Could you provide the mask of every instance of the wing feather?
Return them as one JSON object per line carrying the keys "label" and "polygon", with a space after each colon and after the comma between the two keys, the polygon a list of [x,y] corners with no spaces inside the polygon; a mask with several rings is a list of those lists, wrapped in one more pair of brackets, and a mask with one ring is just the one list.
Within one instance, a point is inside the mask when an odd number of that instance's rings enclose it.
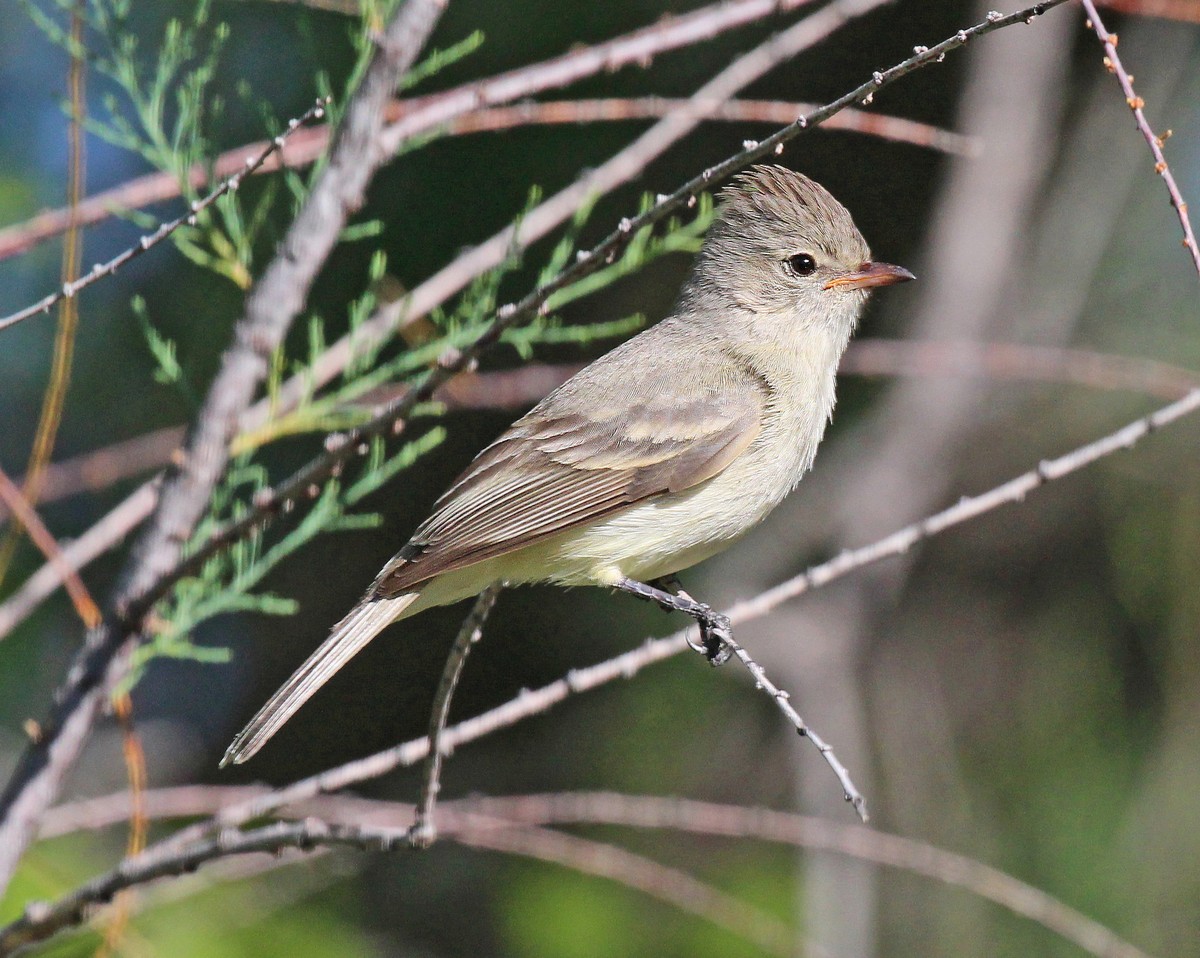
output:
{"label": "wing feather", "polygon": [[598,519],[648,498],[689,488],[717,475],[751,444],[760,431],[768,394],[765,384],[751,371],[723,366],[721,378],[679,386],[676,379],[648,383],[654,402],[629,406],[627,377],[606,376],[601,362],[563,385],[483,451],[435,504],[434,511],[377,579],[372,594],[382,599],[407,592],[436,575],[527,546],[546,537]]}

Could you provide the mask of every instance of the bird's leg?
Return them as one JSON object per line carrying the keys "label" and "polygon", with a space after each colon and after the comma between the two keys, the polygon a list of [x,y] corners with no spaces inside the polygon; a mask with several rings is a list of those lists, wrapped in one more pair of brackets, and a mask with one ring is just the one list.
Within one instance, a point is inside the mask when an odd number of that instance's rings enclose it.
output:
{"label": "bird's leg", "polygon": [[695,619],[699,627],[701,640],[698,644],[689,643],[693,649],[704,654],[712,666],[722,666],[733,654],[731,624],[728,617],[716,611],[707,604],[698,602],[683,591],[677,579],[671,576],[644,583],[623,577],[613,584],[615,588],[656,603],[662,608],[685,613]]}

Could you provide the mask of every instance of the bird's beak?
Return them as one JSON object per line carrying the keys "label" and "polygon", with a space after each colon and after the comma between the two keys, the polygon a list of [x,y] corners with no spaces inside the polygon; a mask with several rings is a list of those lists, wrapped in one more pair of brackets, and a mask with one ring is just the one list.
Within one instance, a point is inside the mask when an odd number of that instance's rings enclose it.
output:
{"label": "bird's beak", "polygon": [[858,270],[837,276],[824,284],[824,289],[842,289],[846,290],[867,289],[895,284],[915,279],[914,274],[905,268],[890,264],[878,262],[868,262],[861,265]]}

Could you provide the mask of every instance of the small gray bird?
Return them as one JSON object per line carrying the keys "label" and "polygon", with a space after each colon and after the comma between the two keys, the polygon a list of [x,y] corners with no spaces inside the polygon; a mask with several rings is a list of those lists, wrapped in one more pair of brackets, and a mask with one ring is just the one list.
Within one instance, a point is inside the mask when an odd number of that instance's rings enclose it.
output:
{"label": "small gray bird", "polygon": [[601,357],[550,394],[477,456],[330,636],[272,697],[229,746],[221,765],[246,761],[338,670],[389,624],[433,606],[453,603],[498,582],[613,586],[687,613],[699,620],[710,659],[721,661],[729,623],[707,606],[659,586],[665,578],[722,550],[762,520],[794,487],[811,465],[835,403],[835,372],[870,290],[915,278],[903,268],[875,261],[847,210],[813,180],[779,166],[751,168],[723,190],[721,207],[671,316]]}

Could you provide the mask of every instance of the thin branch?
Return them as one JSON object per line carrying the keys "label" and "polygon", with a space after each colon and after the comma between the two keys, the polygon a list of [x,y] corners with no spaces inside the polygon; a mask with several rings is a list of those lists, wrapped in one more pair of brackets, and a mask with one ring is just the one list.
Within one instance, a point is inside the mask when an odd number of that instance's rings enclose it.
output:
{"label": "thin branch", "polygon": [[1088,24],[1103,45],[1105,50],[1104,65],[1111,72],[1115,74],[1128,105],[1132,112],[1138,129],[1147,143],[1155,161],[1154,171],[1162,178],[1179,219],[1183,234],[1183,246],[1188,250],[1198,275],[1200,275],[1200,253],[1187,212],[1187,204],[1183,199],[1164,155],[1163,148],[1165,141],[1171,134],[1170,129],[1160,136],[1154,133],[1144,115],[1144,101],[1134,90],[1132,77],[1126,71],[1117,52],[1118,38],[1116,34],[1109,33],[1100,19],[1093,0],[1080,0],[1088,18]]}
{"label": "thin branch", "polygon": [[832,747],[823,740],[803,719],[792,705],[789,693],[779,688],[770,680],[762,666],[757,663],[742,646],[732,639],[726,639],[733,652],[755,679],[755,687],[769,696],[778,708],[795,728],[799,735],[811,741],[836,776],[842,788],[845,800],[851,804],[861,821],[865,824],[869,819],[865,799],[854,784],[847,769],[837,757]]}
{"label": "thin branch", "polygon": [[[601,877],[628,887],[724,929],[752,943],[767,953],[788,958],[797,954],[796,931],[769,913],[697,879],[685,871],[664,865],[615,845],[596,841],[545,828],[511,826],[508,822],[454,813],[453,828],[445,837],[471,848],[495,851],[558,865],[579,873]],[[799,952],[815,957],[814,943],[807,943]]]}
{"label": "thin branch", "polygon": [[[637,98],[609,98],[517,103],[511,106],[485,108],[465,114],[451,123],[446,132],[456,134],[503,130],[529,125],[573,124],[658,119],[684,107],[688,100],[650,96]],[[976,157],[982,148],[978,139],[927,124],[898,117],[852,109],[848,109],[823,123],[824,128],[871,135],[888,141],[904,143],[955,155]],[[772,100],[732,99],[726,102],[706,105],[702,118],[707,121],[718,121],[783,125],[817,108],[814,103]]]}
{"label": "thin branch", "polygon": [[23,583],[0,607],[0,639],[5,638],[71,575],[75,574],[93,560],[116,546],[152,512],[157,500],[158,479],[153,479],[142,485],[84,533],[61,548],[59,561],[47,562]]}
{"label": "thin branch", "polygon": [[0,499],[28,533],[31,540],[47,560],[47,564],[55,569],[60,579],[66,583],[66,590],[82,622],[88,629],[98,624],[101,617],[99,609],[76,571],[64,557],[60,547],[22,491],[0,467]]}
{"label": "thin branch", "polygon": [[289,136],[302,125],[325,115],[326,101],[320,100],[300,117],[289,121],[287,129],[268,144],[262,152],[250,158],[242,169],[225,180],[206,196],[190,204],[188,212],[161,225],[151,233],[141,236],[136,243],[106,262],[96,264],[83,276],[65,283],[57,292],[48,295],[32,305],[0,319],[0,332],[37,314],[47,312],[61,300],[74,298],[81,291],[106,276],[110,276],[131,260],[155,247],[183,225],[194,225],[197,214],[213,204],[222,196],[237,189],[244,178],[260,166],[274,153],[281,148]]}
{"label": "thin branch", "polygon": [[442,740],[452,699],[471,649],[480,641],[486,621],[503,587],[499,584],[490,586],[479,593],[461,627],[448,656],[432,707],[428,735],[430,745],[423,769],[421,792],[414,821],[408,836],[409,842],[416,847],[427,848],[436,840],[437,832],[434,810],[440,788],[440,775],[443,759],[451,753],[443,747]]}
{"label": "thin branch", "polygon": [[[59,430],[71,375],[78,322],[77,302],[73,297],[60,300],[49,380],[46,387],[25,474],[21,483],[22,496],[34,508],[40,499],[44,470],[51,457]],[[83,31],[84,19],[82,6],[77,1],[70,12],[70,51],[68,74],[70,112],[68,126],[68,210],[73,213],[83,197],[86,174],[84,139],[86,63]],[[63,247],[59,282],[65,285],[78,277],[82,253],[82,231],[75,225],[68,230]],[[6,577],[23,529],[19,521],[12,524],[0,538],[0,584]]]}
{"label": "thin branch", "polygon": [[881,376],[941,376],[1016,380],[1073,385],[1108,391],[1127,391],[1166,400],[1175,400],[1200,387],[1200,372],[1155,360],[1102,353],[1089,350],[995,342],[906,341],[879,338],[852,342],[840,365],[839,375]]}
{"label": "thin branch", "polygon": [[164,467],[180,450],[187,430],[182,425],[165,427],[48,464],[44,472],[40,502],[47,503],[107,488],[122,481]]}
{"label": "thin branch", "polygon": [[360,86],[348,104],[328,163],[293,221],[274,259],[248,294],[243,315],[191,433],[184,456],[165,481],[155,517],[136,544],[113,603],[115,618],[91,633],[55,697],[54,708],[41,737],[24,751],[0,799],[0,895],[6,887],[44,809],[53,801],[63,777],[76,758],[99,707],[101,685],[127,636],[136,629],[148,606],[144,601],[176,564],[228,460],[228,448],[240,417],[266,373],[269,358],[302,308],[313,279],[333,247],[350,213],[360,207],[373,174],[388,156],[379,145],[383,109],[403,74],[411,67],[445,7],[447,0],[407,0],[391,20]]}
{"label": "thin branch", "polygon": [[[913,873],[967,891],[1037,923],[1101,958],[1149,958],[1145,953],[1094,920],[1035,887],[983,863],[913,839],[793,813],[664,797],[582,792],[449,801],[441,804],[444,837],[478,846],[516,845],[504,837],[511,829],[555,825],[612,825],[645,829],[668,829],[715,837],[759,840],[841,855]],[[396,849],[412,817],[408,805],[341,796],[292,805],[288,815],[321,816],[290,826],[274,825],[251,832],[228,831],[187,848],[144,854],[55,903],[34,905],[22,920],[0,931],[0,949],[44,938],[83,919],[85,908],[115,891],[112,882],[124,878],[123,887],[181,873],[203,863],[246,852],[308,847],[308,842],[350,844],[370,850],[383,844]],[[160,819],[208,814],[219,816],[230,800],[263,792],[256,786],[220,788],[191,786],[147,792],[147,814]],[[52,809],[46,820],[48,833],[59,836],[79,828],[91,830],[122,822],[129,796],[118,794]],[[577,856],[560,844],[545,857],[584,871],[589,849]],[[361,830],[355,835],[334,831],[340,822],[355,822]],[[607,876],[624,882],[630,873],[621,867]],[[633,863],[634,871],[645,867],[641,859]],[[527,853],[529,847],[503,849]]]}

